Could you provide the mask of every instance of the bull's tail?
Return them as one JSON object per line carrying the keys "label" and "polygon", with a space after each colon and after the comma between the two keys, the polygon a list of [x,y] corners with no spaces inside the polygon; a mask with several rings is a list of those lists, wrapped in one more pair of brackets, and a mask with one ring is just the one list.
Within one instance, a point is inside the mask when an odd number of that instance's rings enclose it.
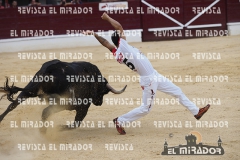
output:
{"label": "bull's tail", "polygon": [[9,81],[8,77],[6,77],[6,82],[4,83],[4,87],[0,87],[0,92],[6,93],[2,96],[1,95],[0,101],[3,97],[7,96],[7,99],[12,102],[14,101],[13,98],[14,94],[17,94],[19,90],[20,91],[23,91],[24,89],[14,86],[14,82],[10,87],[8,83]]}
{"label": "bull's tail", "polygon": [[[40,83],[29,83],[25,88],[21,88],[14,86],[14,82],[11,86],[9,86],[8,81],[9,81],[7,76],[6,78],[6,82],[4,83],[4,87],[0,87],[0,92],[6,93],[0,98],[0,100],[5,96],[7,96],[7,99],[12,102],[8,107],[3,114],[0,115],[0,123],[3,119],[8,113],[14,109],[21,103],[26,99],[30,97],[35,97],[37,93],[35,93],[35,90],[38,88],[39,84]],[[16,100],[13,99],[14,94],[17,94],[19,90],[21,92],[18,96]]]}
{"label": "bull's tail", "polygon": [[14,86],[14,82],[10,87],[8,83],[10,82],[9,81],[8,77],[6,77],[6,82],[4,83],[4,87],[0,87],[0,92],[6,93],[0,97],[0,101],[3,97],[7,96],[7,99],[12,102],[14,101],[13,98],[14,95],[18,93],[18,91],[25,91],[25,89]]}

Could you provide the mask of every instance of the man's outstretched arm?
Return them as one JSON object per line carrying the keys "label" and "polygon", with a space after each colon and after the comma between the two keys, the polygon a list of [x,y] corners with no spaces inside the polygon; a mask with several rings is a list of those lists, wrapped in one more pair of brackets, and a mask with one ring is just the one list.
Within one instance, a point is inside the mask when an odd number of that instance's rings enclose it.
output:
{"label": "man's outstretched arm", "polygon": [[103,46],[107,48],[111,51],[115,48],[112,44],[111,44],[104,38],[95,33],[95,32],[87,30],[86,32],[82,32],[82,34],[89,35],[94,35],[94,36]]}
{"label": "man's outstretched arm", "polygon": [[120,35],[119,36],[125,40],[126,40],[126,37],[125,37],[122,25],[117,21],[111,18],[108,14],[104,12],[102,16],[101,17],[102,19],[108,21],[115,29],[115,30],[119,31]]}

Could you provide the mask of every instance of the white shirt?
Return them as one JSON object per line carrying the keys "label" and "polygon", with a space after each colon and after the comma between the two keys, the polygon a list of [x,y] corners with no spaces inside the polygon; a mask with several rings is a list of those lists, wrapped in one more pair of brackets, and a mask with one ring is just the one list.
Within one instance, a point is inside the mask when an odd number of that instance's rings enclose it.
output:
{"label": "white shirt", "polygon": [[119,42],[119,46],[116,50],[116,48],[112,51],[115,58],[120,64],[124,64],[134,71],[135,71],[141,76],[146,76],[151,75],[154,71],[154,69],[150,62],[145,55],[141,53],[138,49],[131,46],[127,43],[127,41],[121,38],[120,38]]}

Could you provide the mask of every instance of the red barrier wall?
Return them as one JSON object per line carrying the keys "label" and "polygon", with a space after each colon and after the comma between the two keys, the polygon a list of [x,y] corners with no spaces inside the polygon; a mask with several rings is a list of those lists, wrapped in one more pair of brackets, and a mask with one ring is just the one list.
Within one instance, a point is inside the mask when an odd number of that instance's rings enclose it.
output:
{"label": "red barrier wall", "polygon": [[238,0],[227,0],[227,4],[226,2],[227,8],[227,21],[228,23],[235,22],[240,22],[240,1]]}
{"label": "red barrier wall", "polygon": [[[226,15],[226,3],[224,0],[220,0],[219,2],[214,5],[211,9],[207,11],[202,15],[191,23],[189,26],[195,25],[216,24],[221,24],[221,26],[217,27],[198,28],[194,29],[185,28],[185,31],[190,30],[192,34],[192,37],[211,37],[211,32],[217,31],[215,32],[221,35],[220,31],[221,32],[228,29],[227,28],[226,22],[227,24]],[[205,1],[207,0],[201,0],[197,2],[193,3],[189,0],[185,0],[184,3],[184,22],[186,23],[190,21],[193,18],[200,12],[205,8],[215,2],[215,0],[211,0]],[[196,36],[197,30],[201,35],[202,36],[197,35]],[[228,33],[226,31],[224,35],[225,37]]]}
{"label": "red barrier wall", "polygon": [[[180,25],[174,22],[161,14],[147,14],[142,16],[143,26],[144,31],[143,36],[143,41],[158,40],[163,40],[178,39],[187,38],[206,37],[211,36],[211,32],[214,31],[219,32],[227,29],[226,22],[226,7],[225,2],[226,1],[222,0],[214,5],[215,9],[209,10],[191,23],[189,25],[185,26],[189,21],[195,17],[205,8],[212,4],[216,0],[200,0],[196,1],[184,0],[167,1],[161,0],[157,1],[153,0],[147,0],[148,3],[155,7],[164,8],[162,7],[168,8],[177,7],[181,10],[179,13],[173,11],[168,15],[179,22],[184,25],[182,29],[165,31],[160,31],[162,27],[166,28],[175,27],[181,27]],[[208,27],[200,26],[194,29],[188,28],[186,26],[199,25],[208,25],[210,24],[221,24],[221,27]],[[151,28],[158,28],[158,31],[154,31],[150,32],[147,30]],[[147,11],[148,6],[144,5],[144,10]],[[210,12],[220,12],[217,14]]]}
{"label": "red barrier wall", "polygon": [[[49,14],[50,6],[42,6],[41,12],[45,8],[47,14],[19,14],[18,9],[4,9],[0,10],[0,39],[11,38],[16,38],[14,37],[10,37],[10,30],[17,30],[19,36],[21,30],[54,30],[54,35],[66,34],[66,30],[92,30],[96,31],[101,30],[113,30],[113,27],[101,19],[101,14],[102,16],[103,11],[99,11],[98,3],[85,3],[78,6],[71,6],[71,8],[77,7],[86,8],[92,7],[92,15],[90,11],[86,14],[60,14],[60,6],[54,6],[55,10],[58,14]],[[125,29],[141,29],[141,14],[131,14],[131,16],[128,14],[114,14],[108,13],[112,17],[120,21],[123,25]],[[140,6],[140,1],[129,1],[129,6]],[[30,8],[35,8],[34,6]]]}
{"label": "red barrier wall", "polygon": [[[178,27],[179,25],[170,20],[161,14],[153,10],[152,9],[153,13],[149,15],[148,8],[150,11],[150,7],[144,4],[142,4],[143,9],[146,14],[142,15],[143,31],[143,41],[157,40],[180,39],[184,37],[182,36],[173,36],[171,35],[171,31],[164,31],[164,33],[156,31],[149,32],[148,29],[155,28],[163,28],[174,27]],[[181,23],[185,22],[184,21],[183,12],[183,4],[182,0],[175,0],[171,1],[159,0],[158,1],[154,0],[147,0],[146,2],[155,7],[159,7],[159,10],[166,12],[164,13],[168,12],[168,9],[175,8],[177,9],[167,14],[168,15]],[[179,10],[179,11],[176,10],[180,9]],[[166,35],[170,34],[169,35],[169,36]]]}
{"label": "red barrier wall", "polygon": [[[190,24],[189,26],[195,25],[216,24],[221,24],[221,26],[213,27],[187,28],[187,26],[174,31],[159,31],[157,32],[149,31],[149,29],[158,28],[179,27],[180,25],[157,13],[153,14],[146,14],[147,12],[148,6],[139,0],[129,0],[128,3],[129,8],[128,12],[133,9],[134,14],[126,14],[128,13],[121,14],[113,12],[109,14],[123,25],[124,29],[143,29],[142,37],[142,41],[179,39],[186,38],[194,38],[200,36],[196,36],[196,30],[203,30],[205,32],[212,30],[216,30],[218,31],[227,29],[226,23],[231,22],[240,22],[240,2],[237,0],[221,0],[213,6],[221,10],[221,14],[204,14]],[[92,7],[92,15],[89,11],[88,14],[78,14],[74,15],[70,14],[49,14],[50,6],[41,6],[46,9],[47,14],[19,14],[18,9],[0,9],[0,39],[15,38],[10,36],[10,30],[16,30],[19,36],[21,30],[53,30],[55,35],[66,34],[66,30],[87,30],[87,29],[96,31],[101,30],[107,31],[108,30],[113,30],[112,26],[100,19],[103,12],[98,10],[98,3],[85,3],[79,6],[81,9]],[[171,0],[167,1],[163,0],[146,0],[147,3],[165,10],[168,8],[177,8],[180,10],[173,13],[166,14],[184,25],[198,14],[193,12],[193,7],[207,7],[216,0],[200,0],[196,1],[188,0]],[[137,7],[142,7],[144,14],[137,14]],[[59,13],[60,6],[55,6],[55,11]],[[203,34],[201,37],[208,36]]]}

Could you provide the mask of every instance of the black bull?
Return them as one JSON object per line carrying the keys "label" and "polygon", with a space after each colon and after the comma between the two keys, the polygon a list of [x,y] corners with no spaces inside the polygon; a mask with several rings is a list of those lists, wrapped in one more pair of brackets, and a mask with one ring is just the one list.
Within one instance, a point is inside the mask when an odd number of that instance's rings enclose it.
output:
{"label": "black bull", "polygon": [[[103,96],[110,91],[116,94],[121,94],[126,89],[126,85],[121,91],[117,91],[111,87],[106,79],[102,76],[100,71],[98,67],[88,62],[71,62],[73,63],[62,62],[58,60],[53,60],[47,62],[43,64],[40,70],[34,75],[33,79],[29,82],[25,88],[20,88],[13,85],[11,86],[8,85],[8,79],[7,79],[4,87],[0,87],[0,91],[6,93],[0,98],[1,100],[3,96],[7,96],[7,99],[12,102],[8,107],[4,113],[0,117],[0,123],[6,115],[11,111],[16,108],[19,104],[25,100],[30,97],[50,98],[54,98],[57,104],[50,105],[43,110],[42,115],[42,120],[45,121],[52,114],[64,110],[76,110],[75,122],[78,121],[78,123],[73,123],[79,127],[81,122],[86,115],[91,104],[92,103],[97,106],[102,105],[103,101]],[[63,96],[69,103],[64,105],[60,105],[60,100]],[[18,91],[22,91],[14,101],[13,95],[17,93]]]}

